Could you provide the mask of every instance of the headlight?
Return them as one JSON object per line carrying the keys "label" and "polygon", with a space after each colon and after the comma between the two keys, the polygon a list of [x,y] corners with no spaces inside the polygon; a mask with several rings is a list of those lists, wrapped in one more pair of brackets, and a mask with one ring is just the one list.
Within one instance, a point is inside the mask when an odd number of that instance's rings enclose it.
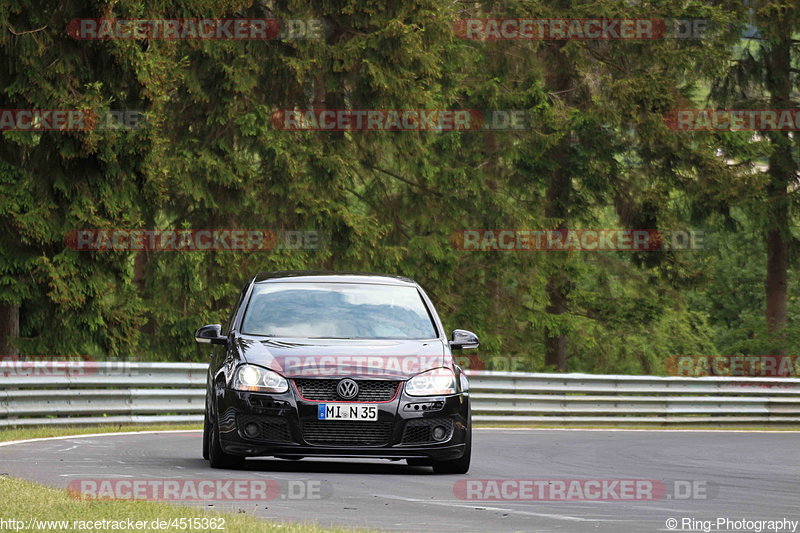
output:
{"label": "headlight", "polygon": [[244,391],[276,393],[283,393],[289,390],[288,381],[277,373],[254,365],[242,365],[237,370],[233,382],[233,389]]}
{"label": "headlight", "polygon": [[415,396],[427,396],[453,394],[457,393],[456,386],[455,376],[452,370],[444,368],[436,368],[417,375],[410,379],[406,384],[405,390],[408,395]]}

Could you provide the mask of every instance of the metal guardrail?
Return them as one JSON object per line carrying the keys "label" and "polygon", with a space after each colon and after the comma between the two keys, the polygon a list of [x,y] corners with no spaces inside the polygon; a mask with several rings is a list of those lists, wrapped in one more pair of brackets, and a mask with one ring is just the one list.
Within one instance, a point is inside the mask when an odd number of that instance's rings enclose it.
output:
{"label": "metal guardrail", "polygon": [[0,361],[0,427],[47,425],[141,424],[164,423],[202,423],[203,417],[207,365],[194,363],[137,363],[121,362],[103,363],[63,361],[34,361],[23,366],[20,361]]}
{"label": "metal guardrail", "polygon": [[[548,374],[505,372],[469,372],[474,421],[497,423],[534,423],[546,425],[596,425],[603,426],[675,424],[734,426],[749,425],[800,425],[800,379],[780,378],[705,377],[701,378],[574,374]],[[204,404],[206,365],[193,363],[70,363],[60,370],[45,362],[37,362],[21,370],[18,364],[0,361],[0,427],[43,425],[144,424],[164,422],[201,422]]]}
{"label": "metal guardrail", "polygon": [[476,421],[582,425],[667,425],[671,424],[725,426],[747,425],[800,424],[800,379],[788,378],[707,377],[701,378],[612,375],[472,372],[470,376],[473,416]]}

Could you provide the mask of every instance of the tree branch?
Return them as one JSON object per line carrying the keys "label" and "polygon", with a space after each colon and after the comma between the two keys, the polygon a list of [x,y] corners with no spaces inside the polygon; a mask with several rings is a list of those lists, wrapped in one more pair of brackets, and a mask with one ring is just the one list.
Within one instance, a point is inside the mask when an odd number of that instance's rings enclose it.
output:
{"label": "tree branch", "polygon": [[395,173],[378,167],[370,164],[370,168],[381,172],[402,182],[430,193],[440,197],[444,196],[439,192],[431,189],[425,186],[412,181],[400,176]]}
{"label": "tree branch", "polygon": [[34,33],[41,31],[47,28],[48,26],[46,25],[36,29],[19,32],[15,31],[15,30],[9,23],[8,28],[9,32],[16,36],[17,36]]}

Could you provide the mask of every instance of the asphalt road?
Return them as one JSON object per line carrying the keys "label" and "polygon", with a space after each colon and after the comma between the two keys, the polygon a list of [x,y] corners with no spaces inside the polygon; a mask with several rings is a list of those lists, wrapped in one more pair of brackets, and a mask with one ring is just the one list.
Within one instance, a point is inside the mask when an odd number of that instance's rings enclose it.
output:
{"label": "asphalt road", "polygon": [[[211,470],[200,456],[201,432],[189,432],[68,438],[0,446],[0,473],[64,488],[76,480],[209,480],[277,481],[280,492],[260,501],[231,501],[222,489],[215,500],[189,504],[249,514],[277,521],[312,521],[322,525],[366,527],[386,531],[444,531],[635,532],[668,531],[667,518],[678,519],[677,530],[703,531],[704,524],[681,522],[685,519],[714,520],[711,531],[753,531],[724,524],[717,528],[717,518],[757,520],[800,520],[800,437],[799,433],[627,431],[476,430],[474,437],[473,465],[468,476],[433,475],[429,468],[377,460],[309,460],[249,459],[244,470]],[[656,491],[640,491],[638,500],[613,485],[607,485],[609,497],[626,500],[596,501],[586,496],[596,495],[597,486],[582,482],[583,493],[549,494],[558,501],[479,501],[466,499],[465,480],[548,480],[553,487],[560,480],[576,491],[573,480],[635,480],[639,483],[655,483]],[[470,497],[494,496],[491,482],[471,486]],[[516,496],[512,489],[526,485],[504,484],[506,497]]]}

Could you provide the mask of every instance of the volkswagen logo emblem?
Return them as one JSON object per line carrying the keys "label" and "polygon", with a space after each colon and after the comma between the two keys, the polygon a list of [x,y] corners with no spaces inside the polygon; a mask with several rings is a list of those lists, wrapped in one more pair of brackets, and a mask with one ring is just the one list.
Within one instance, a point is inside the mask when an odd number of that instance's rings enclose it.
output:
{"label": "volkswagen logo emblem", "polygon": [[356,382],[352,379],[346,378],[338,382],[337,389],[337,393],[339,397],[345,400],[349,400],[353,399],[357,396],[359,392],[359,388]]}

